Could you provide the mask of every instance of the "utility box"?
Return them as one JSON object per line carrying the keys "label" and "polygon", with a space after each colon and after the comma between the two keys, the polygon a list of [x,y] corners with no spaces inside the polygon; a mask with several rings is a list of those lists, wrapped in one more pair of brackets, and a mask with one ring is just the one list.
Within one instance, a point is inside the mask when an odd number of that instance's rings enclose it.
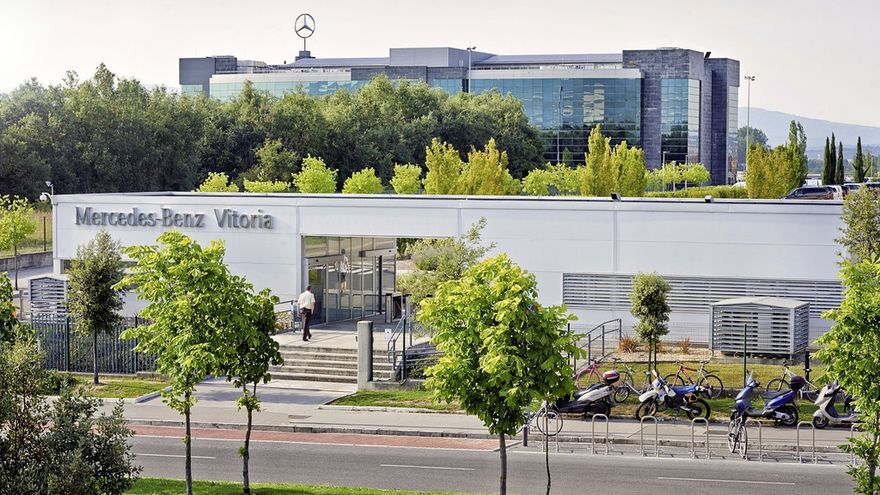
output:
{"label": "utility box", "polygon": [[728,354],[779,355],[793,356],[806,350],[809,342],[809,303],[797,300],[773,297],[744,297],[719,301],[711,304],[711,350]]}
{"label": "utility box", "polygon": [[44,316],[66,316],[68,312],[67,301],[68,280],[66,275],[54,275],[30,279],[28,283],[29,311],[32,321],[35,317]]}

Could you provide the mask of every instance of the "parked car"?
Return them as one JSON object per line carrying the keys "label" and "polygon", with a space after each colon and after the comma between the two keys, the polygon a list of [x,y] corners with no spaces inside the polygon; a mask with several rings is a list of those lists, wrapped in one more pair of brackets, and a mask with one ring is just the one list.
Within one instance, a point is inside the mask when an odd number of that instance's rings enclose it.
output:
{"label": "parked car", "polygon": [[840,186],[808,186],[794,189],[782,198],[785,199],[799,199],[803,200],[826,199],[842,199],[842,190]]}
{"label": "parked car", "polygon": [[842,185],[843,193],[844,197],[845,196],[851,192],[853,192],[859,190],[865,184],[861,183],[846,183]]}
{"label": "parked car", "polygon": [[880,193],[880,182],[869,182],[864,184],[865,187],[871,190],[876,193]]}

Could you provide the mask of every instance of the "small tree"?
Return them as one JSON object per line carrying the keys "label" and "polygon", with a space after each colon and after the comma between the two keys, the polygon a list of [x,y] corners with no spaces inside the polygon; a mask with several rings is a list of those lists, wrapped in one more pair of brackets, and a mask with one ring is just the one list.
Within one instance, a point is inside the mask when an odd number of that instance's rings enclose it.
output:
{"label": "small tree", "polygon": [[303,161],[301,169],[299,173],[293,174],[293,182],[297,190],[302,193],[335,193],[336,189],[337,171],[330,169],[322,159],[317,157],[313,157],[309,155]]}
{"label": "small tree", "polygon": [[836,162],[835,181],[836,184],[844,184],[845,180],[845,164],[846,164],[843,153],[843,145],[841,141],[838,145],[838,153]]}
{"label": "small tree", "polygon": [[562,306],[542,307],[537,301],[537,284],[534,276],[516,265],[502,254],[481,262],[466,270],[460,279],[443,282],[433,297],[422,302],[422,308],[417,317],[419,323],[433,329],[432,341],[443,354],[436,365],[428,369],[426,386],[434,390],[436,399],[443,401],[458,400],[466,412],[480,418],[491,434],[498,435],[501,465],[500,494],[506,494],[507,469],[506,436],[514,434],[525,421],[524,410],[532,401],[558,397],[574,389],[571,379],[573,370],[566,356],[570,353],[579,354],[575,337],[564,329],[569,318]]}
{"label": "small tree", "polygon": [[190,425],[191,411],[196,401],[194,394],[196,385],[208,375],[222,369],[221,364],[236,358],[232,346],[224,345],[224,332],[232,332],[246,324],[247,318],[243,303],[240,277],[232,276],[223,260],[225,250],[222,243],[214,242],[204,249],[187,236],[172,230],[161,234],[157,240],[162,246],[135,246],[124,249],[127,255],[138,263],[117,287],[137,286],[139,298],[149,302],[141,313],[145,320],[151,323],[126,330],[120,338],[137,338],[139,342],[136,351],[156,354],[156,371],[170,378],[171,390],[162,392],[163,400],[185,417],[185,474],[187,495],[192,495],[191,430]]}
{"label": "small tree", "polygon": [[345,194],[380,194],[384,192],[384,187],[380,178],[376,176],[375,169],[371,167],[368,167],[352,174],[349,178],[345,180],[342,191]]}
{"label": "small tree", "polygon": [[12,301],[13,291],[12,284],[6,273],[0,273],[0,345],[11,343],[15,338],[18,321],[16,317],[16,309]]}
{"label": "small tree", "polygon": [[257,158],[257,165],[246,171],[241,177],[255,181],[266,182],[276,182],[283,181],[290,177],[296,170],[296,165],[301,161],[295,152],[288,151],[283,149],[283,145],[281,141],[276,139],[266,139],[263,145],[254,152]]}
{"label": "small tree", "polygon": [[880,198],[870,189],[864,187],[856,191],[850,192],[847,196],[843,206],[842,219],[845,225],[840,229],[843,235],[836,241],[846,249],[849,256],[854,260],[873,260],[880,259]]}
{"label": "small tree", "polygon": [[554,180],[553,173],[546,169],[540,169],[536,168],[531,170],[521,181],[522,190],[525,194],[533,196],[546,196],[550,194],[550,186],[554,186]]}
{"label": "small tree", "polygon": [[596,125],[590,133],[588,140],[588,151],[586,155],[586,166],[582,179],[581,194],[585,196],[593,196],[608,197],[615,187],[615,176],[611,160],[611,152],[610,139],[602,135],[600,125]]}
{"label": "small tree", "polygon": [[507,195],[516,194],[519,190],[519,182],[512,177],[508,170],[508,159],[506,151],[501,151],[496,147],[495,139],[491,138],[482,151],[474,149],[468,153],[468,161],[463,170],[457,189],[457,193],[472,195]]}
{"label": "small tree", "polygon": [[850,466],[849,473],[856,482],[855,492],[867,495],[875,495],[880,492],[880,478],[876,473],[880,457],[880,365],[875,357],[880,353],[880,327],[877,323],[880,319],[880,259],[856,261],[846,260],[842,263],[841,277],[845,290],[845,296],[839,308],[824,313],[823,317],[834,321],[833,327],[817,341],[823,347],[815,356],[827,365],[825,372],[828,379],[836,379],[847,392],[857,397],[856,404],[862,421],[861,428],[866,434],[851,436],[843,449],[861,458],[864,462]]}
{"label": "small tree", "polygon": [[0,250],[13,249],[15,274],[15,290],[19,289],[18,246],[36,230],[36,223],[32,216],[33,208],[26,199],[15,196],[0,196]]}
{"label": "small tree", "polygon": [[195,192],[239,192],[239,188],[235,183],[231,182],[227,174],[223,173],[210,172],[204,182],[197,188]]}
{"label": "small tree", "polygon": [[288,192],[290,188],[290,183],[281,181],[251,181],[247,179],[244,179],[244,187],[247,192],[256,193],[279,193]]}
{"label": "small tree", "polygon": [[463,165],[459,154],[452,145],[434,138],[430,146],[426,148],[426,156],[425,163],[427,171],[424,181],[424,187],[426,194],[437,195],[455,194],[458,181],[461,174]]}
{"label": "small tree", "polygon": [[267,383],[272,379],[268,367],[283,364],[279,349],[279,343],[272,338],[276,332],[274,306],[278,301],[277,297],[270,295],[268,289],[256,294],[250,293],[251,286],[242,287],[242,295],[246,295],[247,299],[243,306],[243,311],[247,313],[247,319],[241,321],[245,324],[223,334],[226,346],[235,350],[230,353],[231,358],[221,363],[220,373],[226,376],[228,381],[232,381],[235,387],[242,391],[242,395],[237,401],[239,409],[244,408],[247,412],[247,424],[244,444],[239,452],[243,461],[243,494],[250,494],[249,461],[249,450],[253,419],[253,413],[260,410],[260,402],[257,392],[257,386],[262,383]]}
{"label": "small tree", "polygon": [[684,170],[682,172],[682,177],[685,183],[685,187],[687,189],[688,183],[701,184],[709,181],[710,177],[709,171],[701,163],[692,163],[684,166]]}
{"label": "small tree", "polygon": [[853,160],[854,178],[854,182],[861,183],[865,181],[867,169],[867,165],[862,148],[861,139],[859,135],[857,142],[856,152]]}
{"label": "small tree", "polygon": [[632,303],[631,312],[638,321],[635,330],[640,339],[647,345],[649,353],[649,369],[651,369],[652,355],[656,367],[656,349],[661,337],[668,333],[667,322],[670,309],[666,301],[666,296],[670,289],[669,284],[660,276],[655,273],[640,273],[633,279],[631,298]]}
{"label": "small tree", "polygon": [[421,183],[422,167],[416,164],[396,164],[394,168],[394,176],[389,182],[397,194],[418,194],[421,188]]}
{"label": "small tree", "polygon": [[122,320],[118,313],[123,307],[122,293],[114,287],[123,279],[124,274],[119,242],[114,242],[106,231],[102,230],[84,246],[79,246],[69,272],[69,309],[76,318],[77,322],[76,328],[78,332],[92,336],[93,348],[93,382],[96,386],[99,382],[98,369],[98,334],[112,335],[114,327]]}

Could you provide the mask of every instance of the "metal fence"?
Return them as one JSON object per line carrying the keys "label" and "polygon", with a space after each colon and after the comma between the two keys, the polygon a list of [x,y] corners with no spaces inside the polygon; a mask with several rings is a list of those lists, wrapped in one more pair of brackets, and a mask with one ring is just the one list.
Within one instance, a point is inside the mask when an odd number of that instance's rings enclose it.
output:
{"label": "metal fence", "polygon": [[[33,319],[30,324],[38,341],[40,350],[44,353],[44,368],[62,371],[75,372],[91,372],[93,368],[93,355],[94,343],[92,334],[87,335],[76,331],[76,320],[72,317],[60,317],[43,316]],[[97,341],[98,361],[98,371],[102,373],[113,373],[132,374],[141,371],[155,371],[155,356],[133,351],[137,344],[137,339],[120,340],[120,334],[125,330],[145,323],[136,317],[127,317],[108,334],[99,334]]]}

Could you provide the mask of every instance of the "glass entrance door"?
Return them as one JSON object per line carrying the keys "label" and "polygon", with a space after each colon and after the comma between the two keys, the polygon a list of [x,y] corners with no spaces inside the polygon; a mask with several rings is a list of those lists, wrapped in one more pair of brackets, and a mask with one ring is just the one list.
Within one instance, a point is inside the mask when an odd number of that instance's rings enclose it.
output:
{"label": "glass entrance door", "polygon": [[325,265],[310,265],[308,269],[308,283],[311,287],[316,300],[312,318],[310,324],[316,324],[326,322],[324,300],[324,288],[326,284],[327,271]]}

